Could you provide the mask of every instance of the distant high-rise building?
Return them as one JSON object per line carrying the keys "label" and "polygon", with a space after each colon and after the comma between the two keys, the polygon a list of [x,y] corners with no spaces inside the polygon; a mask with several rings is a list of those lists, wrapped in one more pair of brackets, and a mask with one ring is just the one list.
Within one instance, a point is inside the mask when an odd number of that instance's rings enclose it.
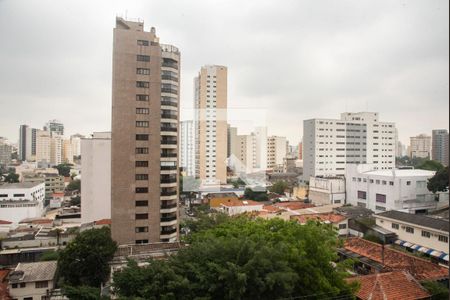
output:
{"label": "distant high-rise building", "polygon": [[81,165],[81,171],[83,178],[81,182],[81,215],[83,224],[104,219],[111,219],[111,132],[95,132],[91,138],[85,138],[81,139],[82,156]]}
{"label": "distant high-rise building", "polygon": [[63,137],[57,134],[53,134],[53,136],[51,136],[50,151],[50,164],[54,166],[61,164],[63,161]]}
{"label": "distant high-rise building", "polygon": [[209,65],[201,68],[199,75],[194,79],[195,91],[194,106],[196,110],[195,115],[196,139],[196,177],[201,179],[203,184],[215,184],[226,183],[227,175],[226,158],[227,159],[227,90],[227,70],[226,66]]}
{"label": "distant high-rise building", "polygon": [[421,134],[419,135],[414,137],[410,137],[410,151],[409,156],[412,158],[416,157],[419,158],[431,158],[431,136],[429,136],[425,134]]}
{"label": "distant high-rise building", "polygon": [[70,139],[63,139],[62,144],[62,160],[63,162],[72,164],[74,163],[74,159],[72,143]]}
{"label": "distant high-rise building", "polygon": [[278,170],[283,170],[284,160],[286,157],[288,150],[288,143],[286,137],[274,136],[269,136],[267,139],[267,168],[273,170],[277,169]]}
{"label": "distant high-rise building", "polygon": [[111,202],[112,238],[120,244],[137,244],[174,241],[178,239],[178,138],[180,58],[179,50],[174,46],[160,44],[154,28],[145,32],[143,22],[133,22],[117,17],[114,32],[113,55],[111,167]]}
{"label": "distant high-rise building", "polygon": [[36,134],[38,129],[31,128],[27,125],[22,125],[20,126],[19,135],[19,159],[22,161],[31,161],[35,159],[36,151]]}
{"label": "distant high-rise building", "polygon": [[50,132],[42,130],[37,130],[36,137],[36,161],[39,163],[43,163],[50,164],[51,158],[51,151],[52,137],[50,136]]}
{"label": "distant high-rise building", "polygon": [[59,121],[54,119],[55,120],[50,120],[49,123],[48,121],[44,127],[44,130],[49,131],[52,136],[55,134],[62,136],[64,135],[64,127],[63,123]]}
{"label": "distant high-rise building", "polygon": [[2,137],[0,137],[0,166],[5,166],[11,163],[12,146],[8,143],[6,139]]}
{"label": "distant high-rise building", "polygon": [[180,166],[184,168],[186,176],[195,176],[195,132],[194,121],[190,120],[186,121],[182,121],[180,126],[181,128],[181,145],[180,162]]}
{"label": "distant high-rise building", "polygon": [[303,159],[303,144],[304,143],[300,142],[298,148],[298,159],[301,160]]}
{"label": "distant high-rise building", "polygon": [[303,132],[303,181],[309,181],[310,176],[345,176],[346,165],[351,164],[373,164],[375,169],[391,169],[395,167],[395,154],[396,150],[395,135],[395,124],[390,122],[380,122],[378,113],[368,112],[362,112],[358,113],[342,113],[340,119],[313,119],[304,121]]}
{"label": "distant high-rise building", "polygon": [[256,168],[260,170],[267,170],[268,168],[268,144],[267,127],[260,126],[255,128],[254,133],[255,137],[256,157],[255,168]]}
{"label": "distant high-rise building", "polygon": [[440,130],[433,130],[432,133],[432,159],[438,161],[445,166],[449,166],[449,134],[447,130],[443,129],[438,129]]}

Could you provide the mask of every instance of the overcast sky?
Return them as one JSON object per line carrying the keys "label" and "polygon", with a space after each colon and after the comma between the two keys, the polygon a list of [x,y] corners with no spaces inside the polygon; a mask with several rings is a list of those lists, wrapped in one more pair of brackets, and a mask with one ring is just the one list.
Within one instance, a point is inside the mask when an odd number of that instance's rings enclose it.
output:
{"label": "overcast sky", "polygon": [[382,121],[396,122],[401,141],[406,142],[410,136],[422,133],[431,134],[432,128],[449,128],[449,0],[394,1],[294,0],[215,1],[211,0],[87,1],[0,0],[0,136],[5,136],[14,142],[18,139],[19,124],[41,128],[48,119],[60,119],[65,125],[68,134],[110,130],[111,92],[112,34],[116,15],[144,19],[146,29],[154,25],[161,42],[176,45],[182,52],[182,73],[181,108],[191,108],[193,99],[193,78],[203,64],[219,64],[228,66],[228,103],[230,108],[245,108],[267,111],[267,121],[270,134],[287,136],[292,143],[298,143],[302,135],[302,120],[316,117],[337,118],[344,111],[378,111]]}

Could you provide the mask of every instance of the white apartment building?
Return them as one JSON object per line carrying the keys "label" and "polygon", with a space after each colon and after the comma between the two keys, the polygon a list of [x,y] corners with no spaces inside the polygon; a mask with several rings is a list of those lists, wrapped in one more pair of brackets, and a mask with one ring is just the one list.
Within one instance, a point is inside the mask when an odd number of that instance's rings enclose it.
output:
{"label": "white apartment building", "polygon": [[62,163],[63,153],[63,137],[55,133],[53,133],[51,137],[50,150],[50,164],[53,165],[58,165]]}
{"label": "white apartment building", "polygon": [[[401,240],[397,243],[415,250],[434,256],[434,252],[438,252],[435,256],[445,260],[448,262],[449,246],[449,224],[448,220],[440,219],[424,215],[415,215],[393,210],[374,215],[377,225],[397,234],[399,240]],[[401,241],[410,243],[405,245],[406,244]]]}
{"label": "white apartment building", "polygon": [[11,146],[5,138],[1,137],[0,138],[0,166],[5,166],[11,163],[11,155],[13,147]]}
{"label": "white apartment building", "polygon": [[227,202],[223,203],[221,203],[219,207],[213,208],[214,209],[225,213],[231,216],[249,212],[261,211],[262,210],[264,205],[262,203],[250,200],[228,200]]}
{"label": "white apartment building", "polygon": [[390,122],[379,122],[379,113],[371,112],[360,112],[358,113],[342,113],[340,119],[312,119],[304,121],[303,132],[303,181],[309,181],[310,177],[319,176],[344,176],[346,171],[346,167],[351,164],[374,164],[376,169],[383,170],[387,170],[395,167],[396,142],[395,124]]}
{"label": "white apartment building", "polygon": [[410,137],[410,141],[409,156],[412,158],[416,157],[421,158],[431,158],[431,144],[432,146],[431,136],[429,136],[425,134],[421,134],[419,135],[414,137]]}
{"label": "white apartment building", "polygon": [[182,121],[180,126],[181,128],[181,139],[180,164],[185,170],[186,176],[195,176],[195,154],[196,156],[195,147],[195,128],[193,120],[189,120],[185,121]]}
{"label": "white apartment building", "polygon": [[448,204],[448,192],[440,195],[439,201],[434,201],[434,195],[427,188],[427,180],[433,176],[435,172],[426,170],[410,169],[375,170],[376,165],[353,165],[347,166],[346,179],[346,192],[347,204],[358,206],[370,209],[376,213],[391,210],[398,210],[410,213],[424,212],[444,206]]}
{"label": "white apartment building", "polygon": [[49,132],[42,130],[38,130],[36,133],[36,161],[39,162],[43,162],[50,163],[51,153],[51,142],[52,140]]}
{"label": "white apartment building", "polygon": [[24,182],[20,183],[4,184],[0,185],[0,220],[5,220],[17,224],[22,220],[28,218],[34,218],[41,217],[44,211],[45,189],[45,182]]}
{"label": "white apartment building", "polygon": [[63,162],[73,164],[74,160],[73,159],[73,150],[72,143],[70,139],[63,139],[62,146],[62,160]]}
{"label": "white apartment building", "polygon": [[80,134],[75,134],[70,137],[70,139],[72,146],[72,152],[73,156],[80,156],[81,154],[81,139],[85,137],[84,136]]}
{"label": "white apartment building", "polygon": [[267,146],[268,144],[267,127],[265,127],[259,126],[261,127],[256,127],[254,131],[255,138],[256,156],[255,160],[256,160],[255,168],[259,169],[260,170],[267,170],[268,166],[268,150]]}
{"label": "white apartment building", "polygon": [[286,158],[288,150],[288,143],[286,137],[276,136],[268,136],[267,139],[267,169],[272,170],[278,169],[279,170],[283,170],[284,163],[284,159]]}
{"label": "white apartment building", "polygon": [[321,205],[338,204],[345,205],[346,195],[346,185],[345,178],[341,177],[329,177],[325,178],[317,177],[311,177],[309,184],[309,194],[308,199],[314,204],[318,206]]}
{"label": "white apartment building", "polygon": [[95,132],[91,138],[83,138],[81,141],[81,153],[82,157],[81,170],[82,177],[81,186],[81,216],[83,224],[104,219],[111,219],[111,132]]}

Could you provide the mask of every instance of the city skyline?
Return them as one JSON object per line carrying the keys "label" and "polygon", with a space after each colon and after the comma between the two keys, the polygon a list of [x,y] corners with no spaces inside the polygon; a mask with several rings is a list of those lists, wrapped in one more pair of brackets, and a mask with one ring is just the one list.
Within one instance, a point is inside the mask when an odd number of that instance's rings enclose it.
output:
{"label": "city skyline", "polygon": [[[26,4],[4,0],[0,4],[1,33],[4,38],[0,61],[5,67],[0,70],[0,121],[3,135],[15,143],[18,139],[20,125],[40,126],[50,119],[57,118],[64,122],[68,134],[110,131],[111,77],[112,58],[110,29],[117,14],[145,19],[147,28],[155,26],[158,34],[164,37],[162,43],[169,41],[178,45],[184,58],[181,64],[181,111],[192,108],[193,96],[193,80],[199,67],[206,64],[223,64],[229,69],[229,109],[245,108],[264,109],[269,112],[267,123],[269,134],[286,136],[293,145],[300,141],[303,120],[314,118],[332,118],[341,112],[377,111],[384,118],[396,123],[402,143],[407,144],[409,137],[422,133],[431,134],[432,129],[448,129],[448,1],[436,1],[431,5],[414,1],[365,3],[353,2],[347,6],[331,2],[322,5],[307,1],[300,3],[289,1],[283,6],[277,6],[268,1],[263,1],[257,6],[243,3],[240,12],[235,12],[233,2],[220,2],[213,4],[205,2],[174,5],[157,1],[153,3],[121,2],[109,5],[105,2],[98,2],[86,11],[83,1],[66,6],[62,4],[43,5],[32,2]],[[173,13],[163,16],[155,12],[170,8]],[[22,113],[20,120],[11,112],[18,110]],[[28,34],[29,28],[33,28],[33,35]],[[62,34],[71,38],[61,40]],[[45,113],[35,114],[43,108]],[[409,120],[422,120],[412,124]]]}

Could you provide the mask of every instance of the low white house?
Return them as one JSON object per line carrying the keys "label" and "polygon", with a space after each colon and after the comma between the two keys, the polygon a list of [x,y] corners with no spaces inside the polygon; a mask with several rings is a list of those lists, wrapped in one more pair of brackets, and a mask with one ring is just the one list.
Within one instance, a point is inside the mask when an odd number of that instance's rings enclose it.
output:
{"label": "low white house", "polygon": [[45,189],[45,183],[34,182],[22,182],[24,183],[0,184],[0,219],[3,220],[9,221],[15,224],[19,223],[22,220],[28,218],[34,218],[41,217],[44,211]]}
{"label": "low white house", "polygon": [[412,169],[374,170],[374,165],[364,164],[359,165],[351,165],[347,166],[346,177],[346,203],[370,209],[377,213],[390,210],[398,210],[411,213],[425,212],[446,206],[448,203],[448,192],[440,194],[439,201],[436,201],[433,194],[427,188],[427,180],[433,176],[435,172],[426,170]]}
{"label": "low white house", "polygon": [[9,282],[8,287],[11,298],[19,300],[41,299],[42,300],[50,299],[50,294],[54,287],[54,283],[57,266],[57,261],[47,261],[45,262],[23,263],[18,264],[14,271],[10,272],[8,278]]}
{"label": "low white house", "polygon": [[309,195],[308,197],[311,202],[316,205],[345,204],[346,194],[346,183],[344,177],[310,177],[309,186]]}
{"label": "low white house", "polygon": [[424,215],[415,215],[403,212],[393,210],[374,215],[377,225],[381,227],[397,234],[398,238],[397,244],[431,255],[444,260],[448,262],[449,246],[449,224],[448,220],[436,218]]}
{"label": "low white house", "polygon": [[231,216],[247,212],[260,211],[262,210],[264,205],[262,203],[250,200],[245,200],[241,201],[241,200],[230,199],[230,200],[221,203],[219,207],[215,208],[215,209],[223,212],[226,213]]}

